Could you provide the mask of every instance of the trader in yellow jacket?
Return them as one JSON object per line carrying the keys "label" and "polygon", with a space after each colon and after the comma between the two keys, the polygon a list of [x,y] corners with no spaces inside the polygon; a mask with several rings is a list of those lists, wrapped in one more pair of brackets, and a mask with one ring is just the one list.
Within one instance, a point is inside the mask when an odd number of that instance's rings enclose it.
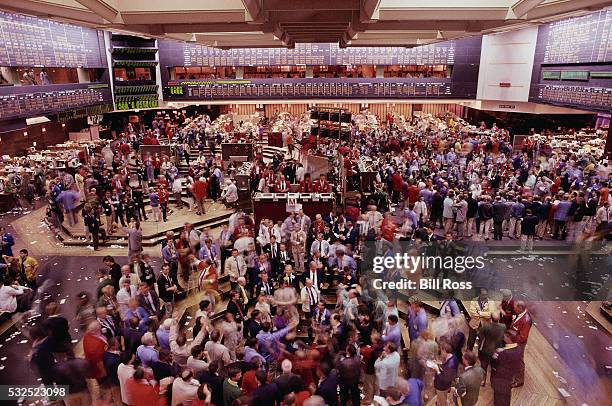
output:
{"label": "trader in yellow jacket", "polygon": [[495,302],[488,299],[488,292],[486,289],[482,289],[478,297],[469,302],[469,306],[467,306],[470,317],[469,323],[469,333],[467,345],[467,350],[472,350],[476,341],[477,332],[482,325],[491,322],[491,312],[497,308]]}

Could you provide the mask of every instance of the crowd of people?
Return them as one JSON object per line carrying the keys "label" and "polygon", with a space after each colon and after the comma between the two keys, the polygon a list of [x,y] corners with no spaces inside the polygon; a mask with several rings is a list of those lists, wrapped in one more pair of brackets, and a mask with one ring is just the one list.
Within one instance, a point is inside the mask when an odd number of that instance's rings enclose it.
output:
{"label": "crowd of people", "polygon": [[[76,316],[83,335],[82,352],[73,345],[68,320],[59,314],[59,304],[47,302],[40,322],[29,332],[33,344],[29,359],[45,384],[70,384],[70,404],[89,404],[93,401],[132,405],[334,405],[386,404],[420,406],[435,397],[436,404],[476,405],[485,385],[491,385],[495,406],[511,405],[512,389],[524,385],[524,356],[532,321],[526,304],[504,289],[501,301],[492,300],[485,289],[478,289],[473,300],[459,303],[451,295],[432,309],[413,297],[406,304],[369,288],[360,265],[366,242],[408,241],[424,251],[453,239],[521,239],[520,250],[531,250],[536,239],[605,239],[609,233],[609,168],[604,158],[577,152],[542,154],[526,141],[520,151],[513,151],[508,132],[501,128],[474,127],[457,118],[415,117],[411,123],[400,126],[392,115],[376,128],[354,128],[352,142],[293,136],[289,126],[283,137],[288,152],[267,160],[258,152],[250,173],[251,191],[343,193],[336,179],[324,175],[313,181],[299,158],[313,153],[340,160],[348,181],[356,184],[365,163],[377,173],[373,193],[345,194],[343,208],[309,217],[303,210],[291,211],[283,221],[256,218],[241,208],[234,178],[235,163],[226,167],[215,151],[223,140],[241,142],[260,138],[259,124],[238,138],[236,130],[206,116],[178,119],[175,128],[156,118],[150,128],[132,126],[73,172],[63,171],[48,180],[49,215],[57,228],[66,220],[71,228],[81,219],[95,250],[120,224],[128,242],[128,260],[122,264],[107,255],[96,273],[97,292],[79,292]],[[158,269],[143,249],[141,222],[166,221],[172,194],[176,211],[204,215],[207,201],[220,201],[235,210],[221,230],[197,229],[187,222],[179,233],[167,232],[159,252],[163,262]],[[23,310],[36,287],[36,262],[24,249],[13,259],[13,238],[0,228],[5,271],[0,293],[0,309],[7,311]],[[140,145],[154,144],[161,136],[171,136],[176,157],[136,155]],[[183,302],[195,298],[199,309],[191,316],[182,317]],[[302,140],[299,157],[292,152],[294,139]],[[183,159],[187,165],[186,173],[178,170]]]}

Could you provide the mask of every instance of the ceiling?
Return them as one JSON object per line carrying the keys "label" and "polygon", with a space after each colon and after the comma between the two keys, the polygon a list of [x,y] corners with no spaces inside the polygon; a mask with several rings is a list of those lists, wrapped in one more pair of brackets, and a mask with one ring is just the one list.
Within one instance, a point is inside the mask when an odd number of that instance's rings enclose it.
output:
{"label": "ceiling", "polygon": [[223,48],[241,47],[292,47],[295,43],[310,42],[338,43],[342,46],[413,46],[472,35],[502,31],[588,13],[612,4],[612,1],[586,0],[431,0],[432,5],[422,0],[158,0],[0,0],[0,9],[12,12],[18,12],[117,32],[190,41]]}

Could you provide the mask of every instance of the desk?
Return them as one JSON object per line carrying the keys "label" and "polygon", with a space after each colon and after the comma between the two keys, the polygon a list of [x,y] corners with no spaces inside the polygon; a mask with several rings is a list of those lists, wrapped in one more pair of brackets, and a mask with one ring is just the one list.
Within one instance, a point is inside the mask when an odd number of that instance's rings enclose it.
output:
{"label": "desk", "polygon": [[256,221],[266,218],[274,221],[283,220],[288,216],[287,207],[288,200],[292,200],[297,202],[308,216],[314,219],[316,214],[320,214],[325,215],[330,212],[335,210],[335,198],[333,193],[316,194],[312,193],[256,193],[253,199],[253,209]]}
{"label": "desk", "polygon": [[243,161],[253,161],[254,157],[254,145],[251,143],[222,143],[221,148],[221,152],[223,161],[237,160],[236,158],[240,157],[247,158]]}
{"label": "desk", "polygon": [[0,193],[0,213],[8,212],[9,211],[13,209],[15,205],[15,199],[13,195],[8,193]]}
{"label": "desk", "polygon": [[272,132],[268,134],[268,145],[271,146],[279,147],[283,147],[282,133],[278,132]]}

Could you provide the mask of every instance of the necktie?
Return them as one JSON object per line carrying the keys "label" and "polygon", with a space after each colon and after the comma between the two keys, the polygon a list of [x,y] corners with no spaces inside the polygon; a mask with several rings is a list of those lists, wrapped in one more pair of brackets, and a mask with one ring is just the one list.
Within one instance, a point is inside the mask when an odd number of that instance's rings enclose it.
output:
{"label": "necktie", "polygon": [[242,319],[244,315],[242,309],[240,305],[240,303],[236,303],[238,310],[240,314],[241,319]]}
{"label": "necktie", "polygon": [[154,312],[156,311],[156,307],[150,293],[147,295],[147,299],[151,306],[151,308]]}
{"label": "necktie", "polygon": [[272,257],[276,257],[276,246],[274,243],[272,246]]}
{"label": "necktie", "polygon": [[309,293],[310,299],[310,305],[311,307],[315,305],[316,301],[311,287],[308,287],[307,289]]}

